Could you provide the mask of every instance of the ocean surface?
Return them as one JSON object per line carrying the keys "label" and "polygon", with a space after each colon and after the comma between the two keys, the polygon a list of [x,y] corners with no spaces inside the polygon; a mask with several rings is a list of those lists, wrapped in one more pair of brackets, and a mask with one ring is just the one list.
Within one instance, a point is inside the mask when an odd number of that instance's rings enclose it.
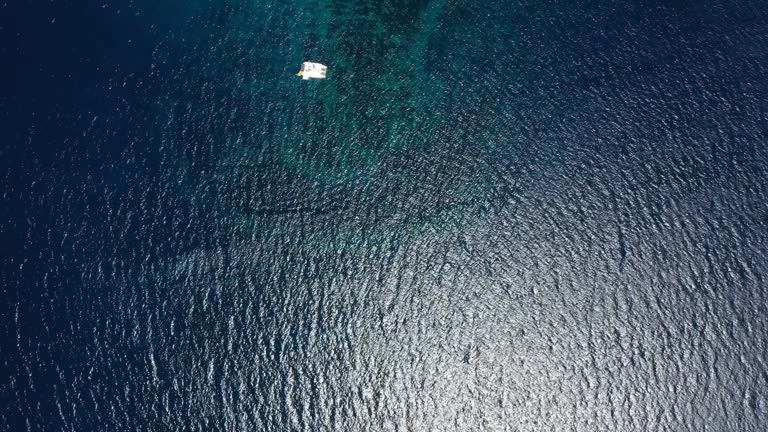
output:
{"label": "ocean surface", "polygon": [[[0,431],[768,431],[768,1],[345,0],[208,0],[38,1],[0,1]],[[295,74],[306,59],[329,65],[328,80],[302,81]]]}

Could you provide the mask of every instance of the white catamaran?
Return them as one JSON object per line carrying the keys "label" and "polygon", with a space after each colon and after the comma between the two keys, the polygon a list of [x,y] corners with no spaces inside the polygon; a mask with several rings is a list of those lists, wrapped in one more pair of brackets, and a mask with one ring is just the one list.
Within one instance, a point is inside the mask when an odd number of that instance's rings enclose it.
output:
{"label": "white catamaran", "polygon": [[300,71],[296,74],[304,80],[315,79],[326,79],[327,66],[323,65],[319,63],[309,62],[303,62]]}

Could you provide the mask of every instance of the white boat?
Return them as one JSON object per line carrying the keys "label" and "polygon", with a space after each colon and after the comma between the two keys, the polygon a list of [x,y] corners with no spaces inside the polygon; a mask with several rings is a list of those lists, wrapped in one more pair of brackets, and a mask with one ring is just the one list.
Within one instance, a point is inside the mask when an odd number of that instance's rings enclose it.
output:
{"label": "white boat", "polygon": [[296,74],[304,80],[315,79],[326,79],[327,66],[323,65],[319,63],[309,62],[303,62],[300,71]]}

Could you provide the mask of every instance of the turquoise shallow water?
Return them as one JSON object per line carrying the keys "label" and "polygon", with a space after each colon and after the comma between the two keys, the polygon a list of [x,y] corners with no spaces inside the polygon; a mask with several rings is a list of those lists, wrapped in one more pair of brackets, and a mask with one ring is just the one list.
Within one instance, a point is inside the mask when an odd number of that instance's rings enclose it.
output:
{"label": "turquoise shallow water", "polygon": [[[761,2],[667,3],[396,1],[199,1],[156,4],[140,1],[112,4],[51,2],[42,8],[18,3],[0,8],[0,51],[13,67],[0,71],[1,259],[0,430],[133,430],[610,431],[765,430],[766,406],[766,177],[766,7]],[[328,64],[328,80],[305,82],[294,76],[302,60]]]}

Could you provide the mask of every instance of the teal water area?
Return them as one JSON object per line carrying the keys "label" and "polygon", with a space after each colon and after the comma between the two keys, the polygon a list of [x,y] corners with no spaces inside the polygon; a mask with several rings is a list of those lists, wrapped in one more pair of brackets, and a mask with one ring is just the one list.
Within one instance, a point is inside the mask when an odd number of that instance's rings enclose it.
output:
{"label": "teal water area", "polygon": [[[0,359],[0,424],[8,430],[285,431],[637,431],[766,430],[766,316],[768,132],[766,72],[768,6],[760,2],[605,2],[414,0],[196,1],[134,2],[61,2],[0,4],[0,53],[11,66],[0,69],[0,251]],[[305,59],[329,65],[327,80],[304,81],[295,75]]]}

